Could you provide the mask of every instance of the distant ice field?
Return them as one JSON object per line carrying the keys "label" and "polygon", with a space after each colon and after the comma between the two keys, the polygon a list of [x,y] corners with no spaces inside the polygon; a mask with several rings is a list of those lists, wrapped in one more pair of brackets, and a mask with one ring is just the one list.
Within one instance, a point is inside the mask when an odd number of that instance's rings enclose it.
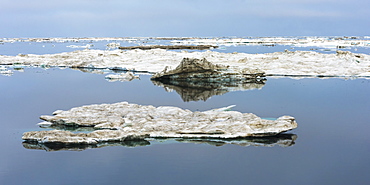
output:
{"label": "distant ice field", "polygon": [[178,37],[174,38],[152,37],[126,37],[118,38],[114,38],[0,38],[0,55],[9,55],[14,56],[20,54],[50,54],[73,51],[77,49],[84,49],[86,48],[102,50],[110,50],[114,49],[118,46],[156,45],[203,45],[207,44],[219,46],[212,51],[227,53],[234,52],[240,52],[253,54],[258,53],[264,53],[281,52],[287,49],[291,51],[301,50],[302,51],[314,51],[322,53],[334,53],[339,49],[343,51],[349,51],[353,53],[357,53],[370,54],[370,37],[260,37],[255,37],[237,38],[231,37],[189,38],[184,38]]}
{"label": "distant ice field", "polygon": [[[94,68],[118,68],[127,70],[154,73],[162,71],[166,66],[173,68],[177,66],[183,58],[204,58],[213,63],[229,66],[238,70],[251,69],[258,69],[270,76],[329,77],[361,77],[368,78],[370,74],[370,68],[369,41],[367,37],[269,37],[265,38],[55,38],[1,39],[0,65],[25,65],[55,67]],[[119,46],[141,46],[154,45],[210,45],[215,47],[205,50],[166,50],[162,49],[144,50],[137,49],[133,50],[120,50]]]}

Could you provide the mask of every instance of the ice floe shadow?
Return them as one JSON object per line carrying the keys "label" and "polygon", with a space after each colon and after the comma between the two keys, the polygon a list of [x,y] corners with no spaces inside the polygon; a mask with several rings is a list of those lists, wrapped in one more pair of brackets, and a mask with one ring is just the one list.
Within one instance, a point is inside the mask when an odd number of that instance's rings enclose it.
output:
{"label": "ice floe shadow", "polygon": [[175,141],[181,143],[206,144],[218,147],[226,145],[236,145],[244,147],[252,146],[259,147],[275,147],[273,146],[288,147],[293,146],[298,136],[295,134],[279,134],[274,136],[260,137],[250,137],[240,138],[226,139],[204,138],[148,138],[148,140],[133,140],[118,142],[105,142],[96,144],[64,143],[55,143],[57,142],[49,143],[41,143],[29,141],[23,141],[22,146],[27,149],[39,150],[52,151],[61,151],[65,150],[70,151],[80,151],[88,149],[100,148],[112,146],[131,147],[148,146],[154,144],[163,144],[172,143]]}

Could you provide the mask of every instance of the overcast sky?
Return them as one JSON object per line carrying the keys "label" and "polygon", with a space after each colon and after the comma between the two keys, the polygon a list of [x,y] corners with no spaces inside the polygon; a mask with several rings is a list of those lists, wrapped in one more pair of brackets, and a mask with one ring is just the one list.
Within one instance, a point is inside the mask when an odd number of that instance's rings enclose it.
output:
{"label": "overcast sky", "polygon": [[138,36],[226,36],[354,36],[370,35],[370,0],[364,0],[239,0],[115,0],[0,0],[0,37],[115,37]]}

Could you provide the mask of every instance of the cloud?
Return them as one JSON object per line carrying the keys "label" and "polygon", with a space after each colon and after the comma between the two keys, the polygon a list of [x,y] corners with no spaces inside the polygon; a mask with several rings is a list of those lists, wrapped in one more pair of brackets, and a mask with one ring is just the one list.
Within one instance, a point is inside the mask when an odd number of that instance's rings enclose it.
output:
{"label": "cloud", "polygon": [[[104,1],[98,0],[68,0],[58,1],[36,0],[31,1],[21,0],[1,0],[0,5],[0,25],[8,25],[0,31],[2,35],[18,34],[15,30],[26,29],[23,33],[30,34],[44,34],[39,30],[41,26],[48,35],[52,31],[58,34],[68,36],[99,33],[112,35],[129,34],[134,36],[139,33],[143,36],[159,34],[179,34],[204,35],[225,34],[230,35],[256,33],[286,33],[289,26],[297,29],[288,33],[301,33],[304,28],[306,32],[323,33],[320,27],[325,27],[329,22],[337,26],[333,33],[341,29],[351,33],[354,29],[369,30],[368,18],[370,14],[368,10],[369,4],[368,0],[356,0],[352,1],[336,0],[235,0],[228,1],[220,0],[108,0]],[[261,28],[273,24],[276,28],[269,31]],[[75,27],[74,31],[65,28]],[[327,27],[329,33],[331,28]]]}
{"label": "cloud", "polygon": [[211,16],[215,17],[224,16],[253,16],[266,18],[287,17],[341,17],[356,16],[358,11],[351,10],[347,7],[354,7],[358,10],[363,10],[365,5],[363,1],[357,2],[326,0],[302,0],[298,1],[288,0],[250,0],[246,1],[240,0],[229,1],[215,0],[163,0],[159,1],[147,0],[130,0],[128,1],[114,0],[101,1],[97,0],[72,0],[54,1],[36,0],[32,1],[20,0],[3,0],[0,4],[0,9],[3,14],[61,14],[62,11],[66,16],[68,13],[75,14],[78,12],[89,12],[93,14],[105,16],[109,15],[128,16],[137,16],[142,17],[147,16],[147,18],[172,16],[179,17],[188,16],[192,17],[199,16]]}

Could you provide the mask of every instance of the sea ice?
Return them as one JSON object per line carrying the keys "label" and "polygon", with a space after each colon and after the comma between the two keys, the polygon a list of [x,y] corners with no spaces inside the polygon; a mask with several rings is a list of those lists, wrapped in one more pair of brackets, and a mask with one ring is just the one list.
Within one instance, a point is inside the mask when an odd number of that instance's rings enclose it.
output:
{"label": "sea ice", "polygon": [[34,131],[24,133],[22,139],[29,142],[48,143],[67,143],[96,144],[102,142],[117,142],[127,140],[142,140],[146,138],[208,138],[229,139],[234,138],[257,137],[274,136],[293,129],[297,127],[297,124],[292,116],[282,116],[274,120],[265,120],[251,113],[242,113],[235,111],[226,111],[234,106],[200,112],[194,112],[176,107],[166,106],[157,107],[132,104],[125,102],[111,104],[99,104],[76,107],[66,111],[59,110],[54,112],[52,116],[41,116],[40,118],[48,122],[39,124],[43,126],[51,124],[50,126],[92,127],[98,130],[88,133],[75,133],[57,130],[45,131]]}
{"label": "sea ice", "polygon": [[111,82],[118,81],[123,81],[121,82],[127,81],[131,81],[135,79],[139,79],[139,76],[135,76],[132,72],[125,72],[127,73],[114,74],[110,74],[105,76],[106,79]]}
{"label": "sea ice", "polygon": [[343,52],[339,51],[335,54],[324,54],[311,51],[290,51],[260,54],[234,53],[222,53],[213,51],[197,52],[175,51],[169,51],[161,49],[145,50],[127,50],[123,51],[119,50],[108,51],[104,50],[92,50],[87,49],[70,52],[40,55],[29,54],[14,56],[0,56],[0,64],[19,64],[37,66],[55,66],[77,68],[91,68],[92,65],[96,69],[119,68],[124,68],[128,70],[135,71],[155,73],[163,70],[167,66],[174,68],[185,58],[204,58],[216,65],[225,65],[233,68],[257,70],[265,72],[266,75],[283,76],[331,77],[370,77],[370,55],[364,54],[356,54],[349,52]]}
{"label": "sea ice", "polygon": [[230,91],[251,89],[256,88],[261,88],[264,84],[265,79],[263,71],[256,70],[233,68],[222,65],[215,65],[205,59],[188,58],[184,58],[178,66],[174,70],[169,70],[167,67],[162,71],[153,75],[151,79],[154,84],[163,87],[167,90],[174,90],[179,93],[184,101],[192,101],[205,100],[214,95],[220,95]]}
{"label": "sea ice", "polygon": [[184,44],[188,45],[192,44],[197,45],[203,45],[205,44],[219,46],[226,46],[249,45],[261,45],[265,46],[286,45],[290,45],[296,47],[311,47],[328,48],[332,48],[337,49],[335,48],[358,47],[370,47],[370,42],[367,38],[359,39],[356,37],[330,37],[332,38],[326,37],[259,37],[253,38],[197,38],[182,40],[175,40],[170,42],[177,44]]}
{"label": "sea ice", "polygon": [[76,48],[89,48],[93,46],[92,44],[88,44],[84,45],[71,45],[65,47]]}

